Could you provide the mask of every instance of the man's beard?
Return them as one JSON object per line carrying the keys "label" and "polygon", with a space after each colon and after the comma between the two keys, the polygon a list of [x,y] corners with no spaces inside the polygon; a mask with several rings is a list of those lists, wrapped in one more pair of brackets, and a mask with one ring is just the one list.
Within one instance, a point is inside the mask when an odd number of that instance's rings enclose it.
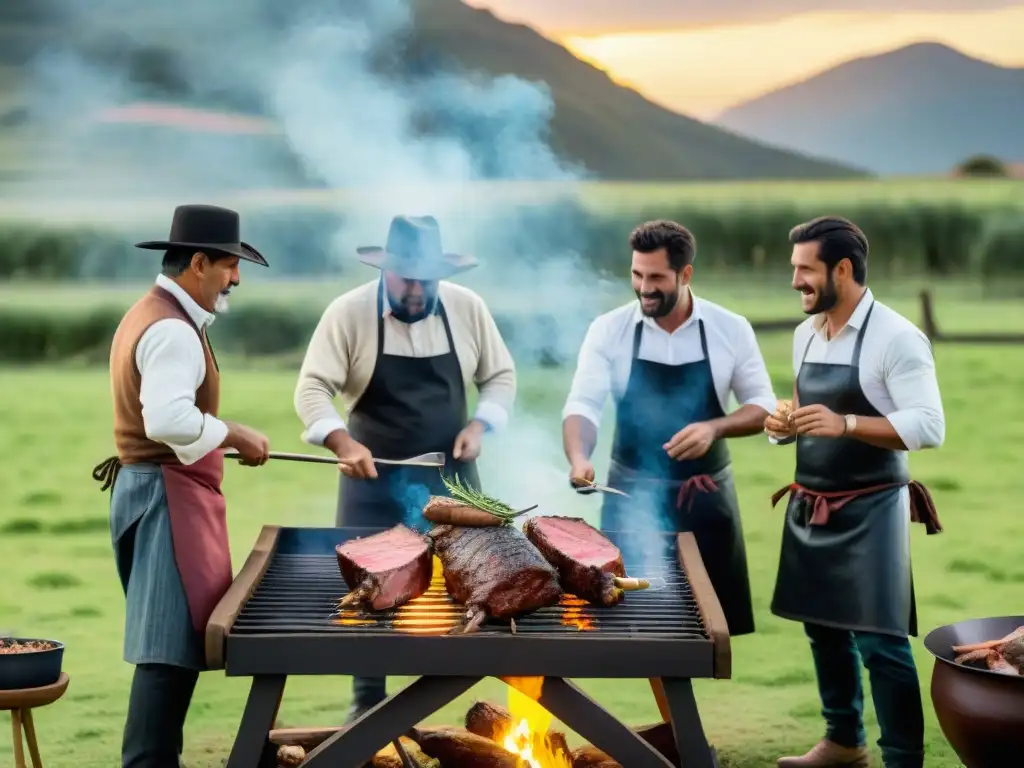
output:
{"label": "man's beard", "polygon": [[395,301],[392,297],[389,296],[389,301],[391,305],[391,313],[394,318],[402,322],[409,324],[414,323],[427,317],[433,312],[436,302],[436,297],[424,297],[422,303],[418,303],[418,307],[415,311],[411,311],[406,300]]}
{"label": "man's beard", "polygon": [[215,301],[214,310],[214,314],[223,314],[229,311],[229,302],[227,293],[221,292],[223,293],[219,293]]}
{"label": "man's beard", "polygon": [[[676,291],[670,295],[660,291],[656,291],[645,293],[639,291],[635,291],[636,296],[641,302],[641,311],[645,316],[653,318],[659,318],[667,316],[676,306],[678,302],[681,288],[677,287]],[[655,299],[658,301],[652,310],[645,309],[641,299]]]}
{"label": "man's beard", "polygon": [[837,303],[839,298],[831,271],[827,278],[826,283],[820,291],[814,304],[811,308],[804,312],[808,315],[814,315],[831,310]]}

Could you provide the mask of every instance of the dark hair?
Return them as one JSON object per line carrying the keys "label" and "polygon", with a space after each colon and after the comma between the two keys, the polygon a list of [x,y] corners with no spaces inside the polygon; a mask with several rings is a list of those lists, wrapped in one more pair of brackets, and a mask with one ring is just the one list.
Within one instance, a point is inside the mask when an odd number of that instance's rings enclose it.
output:
{"label": "dark hair", "polygon": [[188,268],[195,253],[200,251],[206,255],[211,263],[223,258],[227,258],[226,254],[208,251],[192,247],[179,247],[169,248],[164,254],[162,261],[162,273],[169,277],[178,277]]}
{"label": "dark hair", "polygon": [[680,272],[684,267],[692,264],[695,257],[696,244],[692,233],[680,224],[666,220],[656,220],[643,223],[634,229],[629,236],[629,244],[633,251],[644,253],[651,253],[662,248],[666,250],[669,265],[676,272]]}
{"label": "dark hair", "polygon": [[818,257],[831,272],[840,261],[847,258],[851,261],[853,278],[859,285],[864,285],[866,280],[869,245],[866,237],[860,228],[847,219],[837,216],[822,216],[794,227],[789,234],[789,239],[792,244],[815,242],[819,243]]}

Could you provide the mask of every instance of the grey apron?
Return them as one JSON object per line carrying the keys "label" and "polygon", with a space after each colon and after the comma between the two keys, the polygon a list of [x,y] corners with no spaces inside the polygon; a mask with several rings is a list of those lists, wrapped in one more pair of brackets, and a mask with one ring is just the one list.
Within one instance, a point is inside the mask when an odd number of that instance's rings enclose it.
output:
{"label": "grey apron", "polygon": [[740,513],[732,477],[730,453],[724,439],[716,440],[706,454],[698,459],[679,461],[670,458],[662,446],[677,432],[689,424],[707,421],[725,416],[714,386],[703,320],[698,320],[703,358],[690,364],[668,365],[638,358],[644,322],[636,322],[630,374],[626,390],[616,409],[616,426],[607,485],[631,494],[632,500],[608,493],[603,500],[601,526],[605,531],[692,532],[733,636],[752,633],[755,628]]}
{"label": "grey apron", "polygon": [[[930,534],[940,530],[928,492],[918,483],[911,482],[901,452],[872,446],[850,437],[797,436],[795,482],[775,495],[773,504],[791,490],[785,518],[778,575],[771,610],[781,618],[839,628],[904,636],[918,634],[909,545],[909,524],[913,521],[928,522]],[[821,404],[835,413],[871,417],[882,415],[867,399],[860,385],[859,364],[863,341],[874,306],[873,302],[858,333],[850,364],[810,363],[805,359],[816,334],[807,343],[796,382],[799,407]],[[912,509],[929,506],[933,520],[916,520],[907,510],[909,493]]]}

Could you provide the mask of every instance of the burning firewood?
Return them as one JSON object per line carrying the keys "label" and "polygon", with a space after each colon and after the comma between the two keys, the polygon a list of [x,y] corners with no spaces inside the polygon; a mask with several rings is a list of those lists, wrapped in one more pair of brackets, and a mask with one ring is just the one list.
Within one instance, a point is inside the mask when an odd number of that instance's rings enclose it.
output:
{"label": "burning firewood", "polygon": [[[515,718],[505,707],[489,702],[476,702],[467,712],[465,723],[467,731],[502,744],[505,737],[515,726]],[[534,751],[539,752],[541,746],[546,746],[547,750],[553,754],[561,752],[566,755],[570,755],[570,750],[564,733],[551,729],[539,739],[541,743],[536,745]]]}
{"label": "burning firewood", "polygon": [[962,664],[973,662],[980,662],[985,664],[989,670],[1008,675],[1024,675],[1024,625],[1001,639],[972,644],[952,646],[952,650],[956,654],[955,663]]}
{"label": "burning firewood", "polygon": [[424,753],[439,760],[444,768],[520,768],[519,758],[492,740],[463,729],[449,728],[414,729],[412,736]]}
{"label": "burning firewood", "polygon": [[[418,768],[441,768],[442,765],[440,761],[429,756],[423,752],[417,743],[403,736],[400,740],[402,746],[409,757]],[[377,752],[371,762],[372,768],[405,768],[402,759],[394,745],[390,743],[387,747]]]}
{"label": "burning firewood", "polygon": [[592,745],[585,745],[572,751],[572,768],[623,768],[620,764]]}
{"label": "burning firewood", "polygon": [[[670,724],[664,722],[656,724],[644,726],[635,729],[636,734],[666,757],[673,765],[680,766],[680,760],[672,729]],[[585,745],[572,752],[572,768],[623,768],[620,764],[605,753],[591,745]]]}

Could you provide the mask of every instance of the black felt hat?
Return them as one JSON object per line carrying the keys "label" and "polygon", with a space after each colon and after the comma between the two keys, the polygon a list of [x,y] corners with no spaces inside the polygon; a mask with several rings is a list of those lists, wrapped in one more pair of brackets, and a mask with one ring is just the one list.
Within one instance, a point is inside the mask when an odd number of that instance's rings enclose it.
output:
{"label": "black felt hat", "polygon": [[160,241],[147,241],[136,243],[136,247],[151,250],[165,250],[178,247],[193,248],[198,251],[231,255],[264,266],[270,266],[265,258],[254,248],[240,239],[240,218],[237,212],[226,208],[209,205],[181,205],[175,209],[168,239]]}
{"label": "black felt hat", "polygon": [[363,263],[394,273],[406,279],[429,281],[443,279],[475,267],[478,263],[474,257],[445,252],[442,247],[439,225],[433,216],[397,216],[391,221],[386,246],[365,246],[357,248]]}

